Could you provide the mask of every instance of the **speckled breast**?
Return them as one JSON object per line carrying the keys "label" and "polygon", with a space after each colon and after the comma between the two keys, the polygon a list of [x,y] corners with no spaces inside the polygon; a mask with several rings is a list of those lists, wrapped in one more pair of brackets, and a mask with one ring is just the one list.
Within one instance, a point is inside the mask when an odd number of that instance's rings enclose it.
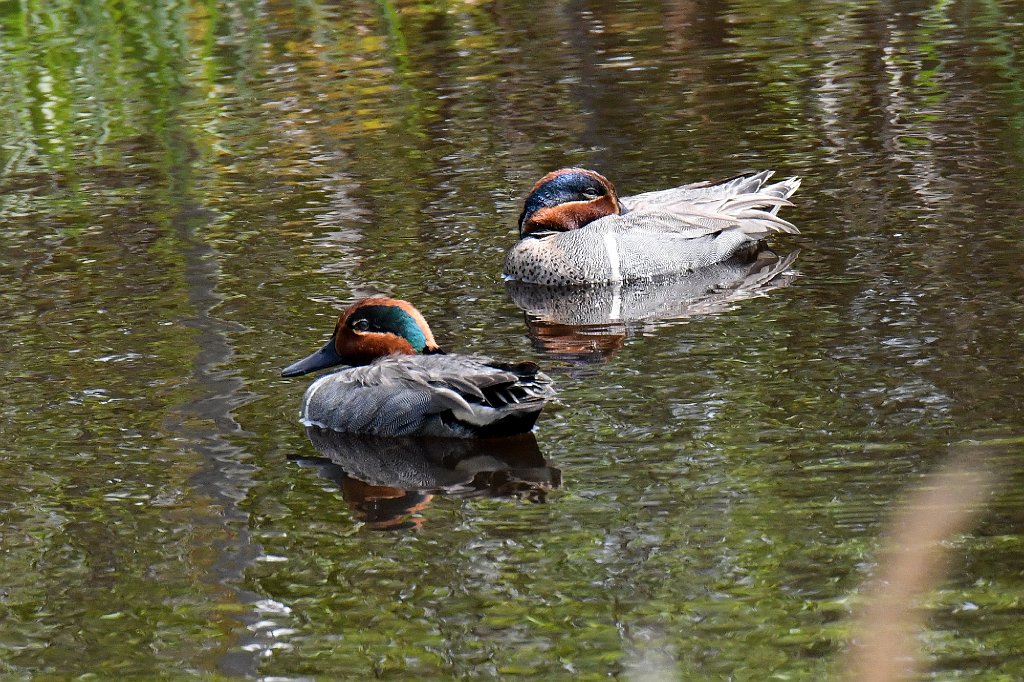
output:
{"label": "speckled breast", "polygon": [[541,238],[525,238],[516,243],[506,256],[504,271],[505,278],[522,282],[552,286],[569,286],[618,281],[604,241],[599,235],[581,233],[577,231],[556,234]]}

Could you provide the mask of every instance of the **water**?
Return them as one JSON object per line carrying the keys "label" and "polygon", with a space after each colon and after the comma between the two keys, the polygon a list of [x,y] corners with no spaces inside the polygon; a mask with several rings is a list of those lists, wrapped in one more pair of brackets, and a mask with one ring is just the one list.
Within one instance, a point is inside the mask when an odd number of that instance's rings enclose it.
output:
{"label": "water", "polygon": [[[1022,386],[1024,99],[1024,12],[1017,3],[598,2],[535,5],[523,2],[190,3],[0,2],[0,331],[5,339],[0,465],[0,672],[4,677],[429,679],[467,677],[546,679],[818,679],[839,677],[872,576],[886,575],[886,538],[898,536],[903,502],[937,486],[929,475],[970,452],[968,471],[991,472],[943,538],[944,558],[921,589],[920,666],[933,680],[1023,678],[1020,559],[1024,535]],[[626,194],[766,167],[805,178],[788,217],[804,234],[777,242],[781,254],[801,250],[786,280],[762,295],[593,329],[555,329],[561,343],[545,341],[543,323],[524,314],[499,278],[524,193],[545,171],[574,164],[600,169]],[[542,416],[533,442],[494,457],[506,463],[451,495],[419,492],[372,517],[400,494],[351,479],[322,458],[295,418],[305,380],[281,380],[278,369],[322,344],[341,306],[373,292],[412,299],[449,349],[536,360],[558,381],[561,401]]]}

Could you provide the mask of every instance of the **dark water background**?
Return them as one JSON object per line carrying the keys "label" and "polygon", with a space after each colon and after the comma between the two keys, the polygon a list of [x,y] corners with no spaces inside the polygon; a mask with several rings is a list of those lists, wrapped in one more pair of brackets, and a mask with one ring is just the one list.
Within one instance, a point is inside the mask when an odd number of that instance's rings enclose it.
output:
{"label": "dark water background", "polygon": [[[949,559],[923,599],[922,666],[932,679],[1024,679],[1024,418],[1024,265],[1024,5],[1011,1],[897,2],[458,2],[20,2],[0,1],[0,365],[0,675],[94,678],[435,679],[439,678],[646,679],[818,680],[837,677],[866,581],[878,572],[885,528],[904,499],[952,456],[968,447],[996,482],[972,507],[971,525],[943,541]],[[766,295],[679,319],[610,329],[594,352],[547,354],[499,279],[525,190],[546,170],[577,163],[603,171],[625,194],[767,167],[805,179],[789,217],[804,233],[776,245],[801,251],[791,283]],[[537,360],[558,381],[561,399],[540,421],[530,467],[558,469],[562,485],[516,498],[423,495],[390,526],[367,520],[356,482],[308,461],[318,455],[295,418],[305,380],[281,380],[277,370],[323,343],[341,306],[372,292],[410,298],[449,349]]]}

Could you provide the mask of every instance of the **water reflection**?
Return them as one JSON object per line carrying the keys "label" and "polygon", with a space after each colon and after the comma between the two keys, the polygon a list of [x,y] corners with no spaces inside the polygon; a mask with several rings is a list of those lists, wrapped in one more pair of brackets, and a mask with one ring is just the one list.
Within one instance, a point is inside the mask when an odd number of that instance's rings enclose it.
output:
{"label": "water reflection", "polygon": [[514,303],[525,312],[529,336],[536,348],[552,355],[584,362],[603,362],[622,347],[627,336],[639,333],[655,321],[718,313],[729,310],[738,302],[790,284],[796,276],[789,268],[799,256],[799,249],[782,257],[767,248],[751,256],[741,256],[697,270],[684,277],[654,282],[637,282],[588,287],[553,287],[507,281],[506,288]]}
{"label": "water reflection", "polygon": [[322,477],[337,483],[355,518],[376,530],[402,530],[421,526],[424,520],[418,514],[439,494],[464,498],[477,497],[514,497],[533,502],[544,502],[548,491],[561,486],[561,470],[548,465],[532,433],[502,439],[444,439],[382,438],[341,433],[316,427],[307,427],[306,434],[322,458],[292,458],[307,466],[315,466]]}

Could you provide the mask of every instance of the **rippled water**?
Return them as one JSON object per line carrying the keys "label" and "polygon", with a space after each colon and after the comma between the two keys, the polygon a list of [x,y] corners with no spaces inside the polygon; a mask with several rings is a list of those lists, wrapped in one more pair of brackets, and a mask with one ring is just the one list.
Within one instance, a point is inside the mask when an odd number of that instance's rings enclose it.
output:
{"label": "rippled water", "polygon": [[[869,583],[914,544],[903,502],[963,479],[959,512],[928,545],[946,553],[918,572],[920,665],[934,680],[1024,678],[1022,446],[1024,133],[1024,10],[1014,2],[631,2],[213,2],[0,4],[0,331],[5,339],[0,455],[0,674],[6,676],[354,678],[704,679],[820,679],[840,676],[862,607],[876,599]],[[575,164],[601,169],[625,194],[768,167],[805,179],[788,216],[803,232],[774,244],[781,255],[801,251],[785,277],[767,289],[580,329],[523,311],[499,278],[524,193],[546,170]],[[561,401],[543,415],[533,440],[469,453],[410,449],[426,483],[411,493],[389,484],[378,469],[350,470],[385,450],[311,440],[295,419],[305,380],[281,380],[278,369],[322,344],[341,306],[378,291],[413,300],[446,348],[537,360],[558,382]],[[909,506],[925,522],[943,517],[928,496]],[[966,456],[944,479],[927,477]]]}

